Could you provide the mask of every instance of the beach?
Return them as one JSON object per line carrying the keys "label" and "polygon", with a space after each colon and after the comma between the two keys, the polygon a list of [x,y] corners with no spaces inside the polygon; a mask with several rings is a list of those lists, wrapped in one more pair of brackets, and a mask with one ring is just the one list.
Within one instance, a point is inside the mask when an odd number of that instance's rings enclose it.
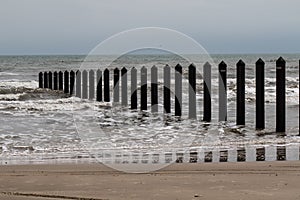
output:
{"label": "beach", "polygon": [[173,164],[159,171],[139,174],[119,172],[109,168],[101,164],[70,164],[48,165],[0,165],[0,199],[92,199],[224,199],[300,199],[300,193],[299,189],[300,179],[300,161],[278,161],[276,162],[255,162],[233,163],[195,163]]}

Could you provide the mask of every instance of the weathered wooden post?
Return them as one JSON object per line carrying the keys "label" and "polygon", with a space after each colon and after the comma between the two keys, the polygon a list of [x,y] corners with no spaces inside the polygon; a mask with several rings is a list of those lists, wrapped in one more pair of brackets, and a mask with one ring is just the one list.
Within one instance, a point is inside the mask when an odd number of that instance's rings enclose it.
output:
{"label": "weathered wooden post", "polygon": [[147,68],[143,66],[141,69],[141,110],[147,110]]}
{"label": "weathered wooden post", "polygon": [[109,70],[106,68],[104,71],[104,101],[106,102],[110,102],[110,85],[109,74]]}
{"label": "weathered wooden post", "polygon": [[189,118],[194,119],[196,119],[196,68],[194,64],[191,64],[189,67]]}
{"label": "weathered wooden post", "polygon": [[102,102],[102,72],[99,68],[97,71],[97,95],[96,100],[100,102],[101,100]]}
{"label": "weathered wooden post", "polygon": [[203,121],[207,122],[211,122],[211,65],[207,62],[206,62],[203,67],[204,87],[203,99],[204,101],[203,105],[204,107],[204,112]]}
{"label": "weathered wooden post", "polygon": [[264,71],[265,65],[264,61],[260,58],[256,63],[256,128],[257,130],[261,130],[265,128],[265,100],[264,91],[265,93],[264,86],[264,76],[265,78]]}
{"label": "weathered wooden post", "polygon": [[158,73],[157,75],[158,70],[156,66],[153,66],[151,69],[151,112],[155,113],[158,112]]}
{"label": "weathered wooden post", "polygon": [[54,82],[53,80],[54,86],[54,90],[58,90],[58,74],[56,70],[53,74],[53,76]]}
{"label": "weathered wooden post", "polygon": [[39,88],[43,88],[43,73],[41,72],[39,72]]}
{"label": "weathered wooden post", "polygon": [[92,100],[94,99],[95,95],[95,75],[94,70],[91,69],[89,72],[89,99]]}
{"label": "weathered wooden post", "polygon": [[218,68],[219,74],[219,121],[227,121],[227,64],[223,61],[219,64]]}
{"label": "weathered wooden post", "polygon": [[128,104],[127,89],[128,91],[127,84],[127,70],[124,66],[121,70],[121,77],[122,91],[122,95],[121,93],[122,97],[121,96],[122,100],[121,98],[122,103],[122,106],[127,106]]}
{"label": "weathered wooden post", "polygon": [[74,90],[75,78],[75,73],[72,69],[70,72],[70,95],[73,95],[74,94]]}
{"label": "weathered wooden post", "polygon": [[182,66],[179,64],[178,63],[175,67],[175,116],[182,116]]}
{"label": "weathered wooden post", "polygon": [[61,71],[59,71],[59,77],[58,75],[59,79],[58,81],[59,83],[59,90],[63,90],[63,72]]}
{"label": "weathered wooden post", "polygon": [[49,83],[48,78],[48,72],[44,72],[44,88],[49,88],[49,84],[48,86]]}
{"label": "weathered wooden post", "polygon": [[137,71],[135,67],[134,66],[131,70],[131,109],[137,109]]}
{"label": "weathered wooden post", "polygon": [[167,64],[164,68],[164,109],[165,113],[171,113],[171,108],[170,91],[170,77],[171,79],[170,72],[170,68]]}
{"label": "weathered wooden post", "polygon": [[241,60],[239,60],[239,61],[236,66],[237,66],[237,81],[236,86],[237,84],[237,90],[236,115],[236,124],[239,125],[245,125],[245,63]]}
{"label": "weathered wooden post", "polygon": [[76,97],[81,98],[81,71],[77,70],[76,73]]}
{"label": "weathered wooden post", "polygon": [[64,93],[69,93],[69,72],[66,70],[64,73]]}
{"label": "weathered wooden post", "polygon": [[50,71],[49,70],[48,75],[49,81],[48,79],[49,83],[49,89],[53,89],[52,84],[52,72]]}
{"label": "weathered wooden post", "polygon": [[85,70],[83,70],[82,75],[82,97],[83,99],[87,99],[88,97],[88,80],[87,71]]}
{"label": "weathered wooden post", "polygon": [[276,132],[285,132],[286,124],[285,117],[286,119],[286,105],[285,94],[286,90],[285,85],[285,77],[286,71],[285,73],[286,64],[285,60],[281,57],[276,61]]}
{"label": "weathered wooden post", "polygon": [[120,91],[119,86],[120,70],[117,68],[115,68],[114,71],[114,80],[113,95],[113,101],[114,103],[118,103],[119,101],[119,89]]}

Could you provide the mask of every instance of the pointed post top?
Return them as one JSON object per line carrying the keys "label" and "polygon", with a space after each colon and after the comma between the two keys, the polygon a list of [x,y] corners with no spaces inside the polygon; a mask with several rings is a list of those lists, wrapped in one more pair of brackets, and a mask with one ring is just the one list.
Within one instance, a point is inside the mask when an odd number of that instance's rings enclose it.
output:
{"label": "pointed post top", "polygon": [[165,67],[163,68],[168,69],[170,68],[170,67],[167,63]]}
{"label": "pointed post top", "polygon": [[285,64],[287,62],[282,58],[284,57],[282,57],[278,58],[278,60],[276,62],[277,66],[279,64]]}
{"label": "pointed post top", "polygon": [[123,72],[127,72],[127,70],[124,66],[121,70]]}
{"label": "pointed post top", "polygon": [[193,62],[192,65],[191,63],[189,67],[196,67],[196,66]]}
{"label": "pointed post top", "polygon": [[245,66],[244,60],[243,62],[241,59],[240,59],[237,64],[237,66]]}
{"label": "pointed post top", "polygon": [[189,66],[189,68],[194,68],[197,67],[193,64],[195,63],[191,63]]}
{"label": "pointed post top", "polygon": [[39,72],[39,74],[42,74],[44,72]]}
{"label": "pointed post top", "polygon": [[208,62],[207,61],[204,65],[206,68],[206,66],[210,66],[212,65]]}
{"label": "pointed post top", "polygon": [[99,69],[97,69],[97,72],[101,72],[101,70]]}
{"label": "pointed post top", "polygon": [[157,68],[154,64],[151,69],[153,69],[151,70],[157,69]]}
{"label": "pointed post top", "polygon": [[72,71],[71,69],[70,73],[74,73],[73,69]]}
{"label": "pointed post top", "polygon": [[222,60],[219,65],[220,66],[227,66],[227,64]]}
{"label": "pointed post top", "polygon": [[146,71],[147,69],[144,65],[141,69],[141,71]]}
{"label": "pointed post top", "polygon": [[107,68],[103,71],[105,72],[109,72],[109,70]]}
{"label": "pointed post top", "polygon": [[87,73],[87,72],[84,68],[83,73]]}
{"label": "pointed post top", "polygon": [[266,63],[260,58],[259,58],[256,63],[256,65],[262,65]]}
{"label": "pointed post top", "polygon": [[176,67],[179,68],[177,67],[182,67],[179,62],[175,67],[176,69]]}
{"label": "pointed post top", "polygon": [[131,68],[132,71],[136,71],[136,68],[134,67]]}
{"label": "pointed post top", "polygon": [[179,71],[177,70],[182,69],[182,67],[179,63],[175,66],[175,70],[176,70]]}
{"label": "pointed post top", "polygon": [[114,72],[118,72],[120,70],[116,67],[114,70]]}
{"label": "pointed post top", "polygon": [[65,70],[65,73],[68,73],[68,70]]}

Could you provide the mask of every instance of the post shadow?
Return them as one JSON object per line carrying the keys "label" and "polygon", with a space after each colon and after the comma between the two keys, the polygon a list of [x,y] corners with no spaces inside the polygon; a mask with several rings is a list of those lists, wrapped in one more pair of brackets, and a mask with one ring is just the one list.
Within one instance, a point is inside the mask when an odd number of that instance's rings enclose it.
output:
{"label": "post shadow", "polygon": [[179,64],[178,63],[175,67],[175,116],[182,116],[182,66]]}
{"label": "post shadow", "polygon": [[151,69],[151,112],[154,113],[158,112],[158,73],[157,75],[158,70],[156,66],[153,66]]}
{"label": "post shadow", "polygon": [[219,74],[219,121],[221,122],[223,121],[227,121],[227,64],[223,61],[219,64],[218,68]]}
{"label": "post shadow", "polygon": [[264,93],[265,91],[264,87],[265,69],[265,63],[260,57],[256,63],[256,128],[257,130],[261,130],[265,129],[265,97]]}
{"label": "post shadow", "polygon": [[204,112],[203,121],[207,122],[211,122],[211,67],[210,63],[206,62],[203,67],[203,74],[204,88],[203,99],[204,103],[203,104],[204,108]]}
{"label": "post shadow", "polygon": [[167,64],[164,68],[164,112],[168,114],[169,113],[171,113],[171,108],[170,91],[170,68]]}

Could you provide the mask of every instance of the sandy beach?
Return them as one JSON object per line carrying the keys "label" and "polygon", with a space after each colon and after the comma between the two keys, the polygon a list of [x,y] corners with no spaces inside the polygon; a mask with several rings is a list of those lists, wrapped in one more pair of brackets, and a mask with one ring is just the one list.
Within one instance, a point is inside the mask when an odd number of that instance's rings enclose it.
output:
{"label": "sandy beach", "polygon": [[216,163],[174,164],[155,172],[139,174],[128,174],[111,169],[101,164],[89,164],[39,165],[4,165],[0,166],[0,199],[92,199],[224,199],[291,199],[300,199],[300,193],[299,189],[300,179],[300,162],[281,162],[259,162],[237,163]]}

